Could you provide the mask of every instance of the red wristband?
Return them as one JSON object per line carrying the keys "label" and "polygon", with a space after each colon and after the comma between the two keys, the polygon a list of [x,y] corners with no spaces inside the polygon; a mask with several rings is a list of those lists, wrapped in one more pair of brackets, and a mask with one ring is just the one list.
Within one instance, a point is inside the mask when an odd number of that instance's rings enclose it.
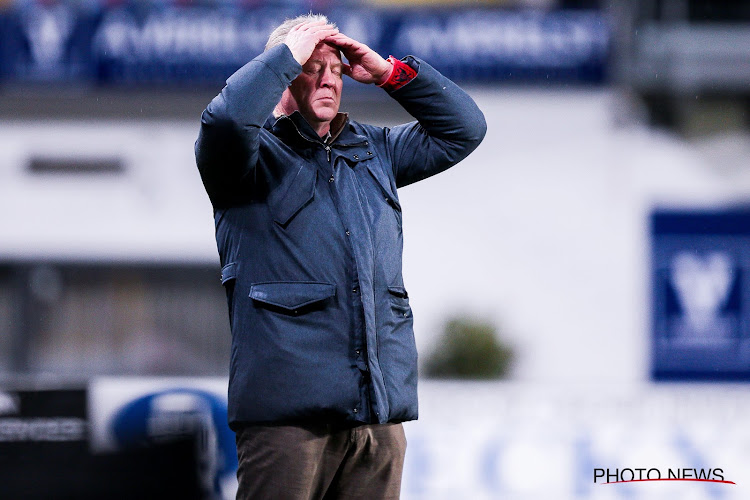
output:
{"label": "red wristband", "polygon": [[387,60],[394,66],[387,80],[378,86],[390,92],[394,91],[404,86],[417,76],[417,72],[407,64],[391,55]]}

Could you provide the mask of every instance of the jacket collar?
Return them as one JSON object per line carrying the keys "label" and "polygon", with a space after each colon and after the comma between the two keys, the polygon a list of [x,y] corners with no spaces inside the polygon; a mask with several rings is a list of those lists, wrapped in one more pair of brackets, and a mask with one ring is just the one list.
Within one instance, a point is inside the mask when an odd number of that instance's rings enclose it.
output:
{"label": "jacket collar", "polygon": [[[285,142],[301,140],[301,142],[310,144],[315,143],[323,144],[323,141],[299,112],[295,111],[290,115],[282,115],[278,117],[270,115],[263,126]],[[331,138],[328,144],[343,146],[352,146],[366,141],[365,137],[355,133],[347,113],[339,112],[331,123]]]}

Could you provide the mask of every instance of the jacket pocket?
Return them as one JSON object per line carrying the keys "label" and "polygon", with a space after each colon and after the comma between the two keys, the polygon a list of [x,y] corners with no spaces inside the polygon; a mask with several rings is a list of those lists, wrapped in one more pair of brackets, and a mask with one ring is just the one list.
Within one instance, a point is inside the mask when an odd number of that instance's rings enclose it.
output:
{"label": "jacket pocket", "polygon": [[235,286],[237,275],[237,266],[236,262],[231,262],[222,267],[221,272],[221,283],[225,288],[228,310],[229,314],[230,328],[233,324],[233,299]]}
{"label": "jacket pocket", "polygon": [[235,262],[233,262],[225,265],[221,270],[221,283],[226,286],[232,280],[236,279],[237,273],[236,269],[237,267]]}
{"label": "jacket pocket", "polygon": [[269,200],[269,205],[273,215],[274,221],[282,227],[286,227],[297,214],[305,207],[313,201],[314,197],[317,171],[303,164],[292,177],[279,188],[278,192],[271,196]]}
{"label": "jacket pocket", "polygon": [[411,310],[406,289],[402,286],[389,286],[388,291],[390,295],[390,300],[393,312],[398,316],[407,317],[411,316]]}
{"label": "jacket pocket", "polygon": [[381,191],[386,201],[392,208],[398,212],[401,212],[401,206],[396,196],[392,191],[389,179],[387,176],[374,160],[367,162],[368,169],[371,175],[375,180]]}
{"label": "jacket pocket", "polygon": [[325,307],[327,301],[336,295],[336,288],[333,284],[321,282],[263,282],[251,284],[249,296],[257,306],[264,307],[287,315],[298,315]]}

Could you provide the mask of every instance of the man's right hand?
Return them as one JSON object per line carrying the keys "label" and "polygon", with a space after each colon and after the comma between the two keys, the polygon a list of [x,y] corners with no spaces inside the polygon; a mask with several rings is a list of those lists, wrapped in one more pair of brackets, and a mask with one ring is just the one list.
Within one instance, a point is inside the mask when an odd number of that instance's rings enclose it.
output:
{"label": "man's right hand", "polygon": [[333,26],[322,21],[313,21],[300,24],[292,28],[286,37],[285,42],[297,62],[301,65],[305,64],[318,44],[326,38],[339,33],[338,29]]}

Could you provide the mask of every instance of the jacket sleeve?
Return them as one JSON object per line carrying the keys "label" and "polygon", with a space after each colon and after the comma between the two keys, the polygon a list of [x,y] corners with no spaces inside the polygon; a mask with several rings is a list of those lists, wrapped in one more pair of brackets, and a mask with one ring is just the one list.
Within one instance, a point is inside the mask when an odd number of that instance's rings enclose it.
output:
{"label": "jacket sleeve", "polygon": [[302,70],[284,43],[261,54],[249,62],[228,78],[220,94],[213,99],[202,113],[200,131],[195,146],[196,162],[205,188],[215,208],[233,201],[247,183],[253,181],[256,164],[258,160],[261,127],[280,99],[283,92]]}
{"label": "jacket sleeve", "polygon": [[486,123],[483,115],[474,101],[454,83],[426,63],[410,56],[410,66],[418,65],[418,75],[405,86],[389,94],[418,121],[394,127],[387,133],[387,142],[391,155],[397,187],[401,187],[421,180],[441,172],[463,160],[480,144],[486,132]]}

